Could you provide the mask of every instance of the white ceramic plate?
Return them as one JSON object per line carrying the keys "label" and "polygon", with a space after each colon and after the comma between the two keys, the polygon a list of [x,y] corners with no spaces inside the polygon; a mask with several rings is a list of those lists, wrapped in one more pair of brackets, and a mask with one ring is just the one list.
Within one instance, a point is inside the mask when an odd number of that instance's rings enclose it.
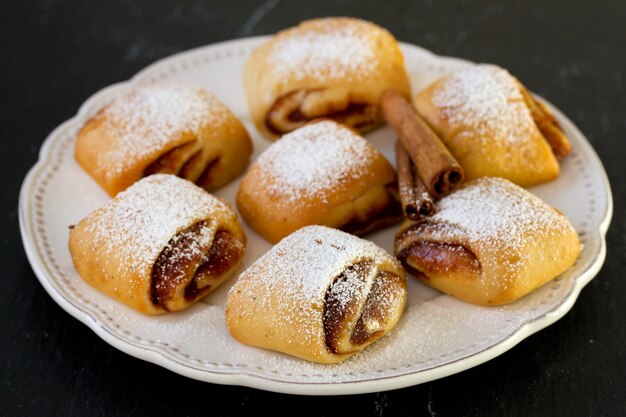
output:
{"label": "white ceramic plate", "polygon": [[[38,163],[31,169],[22,186],[19,207],[20,225],[25,249],[34,271],[46,290],[61,307],[88,326],[107,342],[130,355],[155,363],[185,376],[213,383],[244,385],[272,391],[303,394],[342,394],[381,391],[422,383],[464,370],[498,356],[531,334],[555,322],[571,308],[581,290],[597,273],[605,258],[605,235],[612,214],[612,199],[607,178],[600,161],[583,135],[561,112],[553,109],[573,143],[574,153],[562,162],[562,175],[556,181],[530,190],[567,214],[580,235],[584,248],[576,264],[566,273],[520,301],[504,307],[480,307],[453,299],[410,279],[408,306],[397,328],[388,336],[342,364],[328,366],[309,363],[281,354],[241,345],[229,336],[224,319],[224,306],[228,283],[186,311],[159,317],[144,316],[97,292],[78,277],[67,249],[68,227],[108,200],[107,195],[73,160],[73,147],[76,133],[85,120],[114,98],[135,86],[163,80],[176,80],[206,87],[226,103],[244,123],[254,138],[256,156],[270,144],[257,133],[248,116],[242,83],[242,68],[250,52],[265,38],[249,38],[212,45],[181,53],[153,64],[128,81],[105,88],[88,99],[75,117],[59,126],[49,135],[41,149]],[[417,46],[402,44],[414,92],[451,70],[473,64],[458,59],[439,57]],[[393,132],[386,126],[366,136],[393,161]],[[247,228],[249,243],[244,266],[248,266],[271,246]],[[372,240],[392,253],[394,227],[371,236]],[[234,182],[216,194],[233,203],[238,183]]]}

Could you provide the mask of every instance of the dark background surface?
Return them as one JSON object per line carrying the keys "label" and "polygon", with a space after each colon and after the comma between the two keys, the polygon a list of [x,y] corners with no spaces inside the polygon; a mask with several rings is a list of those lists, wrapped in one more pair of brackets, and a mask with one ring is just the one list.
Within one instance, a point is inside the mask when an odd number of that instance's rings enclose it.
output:
{"label": "dark background surface", "polygon": [[[362,2],[340,0],[299,3],[283,1],[226,1],[133,2],[129,1],[2,1],[0,10],[2,165],[0,203],[2,229],[0,258],[3,271],[0,298],[0,415],[119,416],[139,415],[162,416],[229,415],[241,412],[297,415],[309,410],[321,416],[348,409],[356,415],[509,416],[626,416],[626,303],[626,249],[625,182],[620,177],[626,163],[626,1],[611,1],[489,2],[406,1]],[[83,100],[104,86],[127,79],[151,62],[179,51],[231,38],[272,33],[307,18],[328,15],[350,15],[371,20],[389,29],[399,40],[414,43],[440,54],[500,64],[567,114],[587,136],[604,163],[611,182],[616,209],[608,236],[608,252],[605,265],[564,318],[495,359],[470,370],[437,381],[394,391],[344,397],[300,397],[264,392],[248,388],[213,385],[188,379],[115,350],[59,307],[40,286],[24,254],[18,227],[17,204],[20,182],[35,161],[42,141],[54,127],[74,115]]]}

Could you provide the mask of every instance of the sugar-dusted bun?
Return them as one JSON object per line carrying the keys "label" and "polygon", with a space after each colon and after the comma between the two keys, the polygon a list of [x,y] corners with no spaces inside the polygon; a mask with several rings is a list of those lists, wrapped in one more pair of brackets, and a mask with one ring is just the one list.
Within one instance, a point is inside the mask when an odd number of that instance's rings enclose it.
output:
{"label": "sugar-dusted bun", "polygon": [[273,144],[259,156],[242,179],[237,196],[237,206],[244,220],[257,232],[271,242],[276,242],[303,226],[316,224],[339,228],[357,234],[362,234],[398,221],[402,215],[396,192],[396,178],[394,169],[380,152],[364,139],[349,129],[332,121],[325,120],[311,123],[287,135]]}
{"label": "sugar-dusted bun", "polygon": [[334,363],[342,361],[359,352],[392,330],[402,315],[407,297],[405,273],[397,260],[373,243],[334,229],[320,226],[309,226],[299,230],[284,239],[241,274],[229,293],[226,306],[226,319],[230,332],[234,338],[243,343],[277,351],[318,363]]}
{"label": "sugar-dusted bun", "polygon": [[191,183],[171,175],[156,174],[139,181],[79,222],[70,232],[69,247],[74,265],[79,275],[92,286],[113,298],[143,313],[157,314],[184,309],[219,286],[235,273],[245,251],[246,237],[233,209],[226,203]]}
{"label": "sugar-dusted bun", "polygon": [[551,180],[559,175],[559,164],[551,146],[552,138],[562,145],[555,149],[559,157],[564,156],[571,151],[571,146],[546,108],[534,100],[521,83],[505,70],[494,65],[478,65],[459,70],[437,81],[416,95],[414,103],[417,110],[437,133],[462,166],[467,180],[487,176],[496,176],[506,178],[523,187],[530,186]]}
{"label": "sugar-dusted bun", "polygon": [[429,285],[460,299],[482,305],[497,305],[512,302],[550,281],[572,266],[580,252],[580,244],[575,230],[564,215],[524,189],[502,178],[481,178],[468,183],[439,202],[436,214],[420,222],[405,222],[395,238],[395,253],[409,271]]}
{"label": "sugar-dusted bun", "polygon": [[207,190],[215,189],[231,181],[245,170],[252,152],[252,145],[249,135],[239,120],[223,103],[204,89],[175,83],[161,83],[138,88],[125,95],[119,97],[87,122],[79,132],[75,148],[75,157],[83,169],[88,173],[112,196],[125,189],[143,177],[157,173],[174,174],[191,181]]}
{"label": "sugar-dusted bun", "polygon": [[391,88],[409,99],[410,87],[399,45],[388,31],[370,22],[347,17],[331,17],[305,21],[295,27],[281,31],[254,51],[244,70],[244,82],[252,120],[260,132],[268,138],[275,139],[317,117],[328,117],[364,132],[383,123],[379,105],[382,92]]}

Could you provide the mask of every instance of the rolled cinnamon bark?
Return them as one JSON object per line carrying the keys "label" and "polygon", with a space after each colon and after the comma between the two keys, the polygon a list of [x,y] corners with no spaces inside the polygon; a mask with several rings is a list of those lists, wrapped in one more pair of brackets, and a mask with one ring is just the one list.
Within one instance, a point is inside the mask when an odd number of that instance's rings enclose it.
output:
{"label": "rolled cinnamon bark", "polygon": [[462,183],[464,176],[463,169],[441,141],[436,134],[417,113],[406,99],[394,91],[388,90],[383,93],[381,104],[384,118],[387,122],[397,133],[401,141],[414,164],[416,169],[431,195],[438,199],[448,194]]}
{"label": "rolled cinnamon bark", "polygon": [[435,213],[435,206],[432,197],[423,181],[415,171],[414,166],[401,141],[397,139],[396,144],[396,155],[399,193],[403,212],[405,216],[411,220],[418,221],[423,216],[429,216]]}

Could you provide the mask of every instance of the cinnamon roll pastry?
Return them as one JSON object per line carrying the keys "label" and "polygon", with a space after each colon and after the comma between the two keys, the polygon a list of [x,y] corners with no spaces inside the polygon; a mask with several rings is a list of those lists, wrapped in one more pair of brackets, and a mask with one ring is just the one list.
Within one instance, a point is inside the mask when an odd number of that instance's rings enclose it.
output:
{"label": "cinnamon roll pastry", "polygon": [[400,318],[405,306],[407,293],[405,272],[396,260],[375,244],[337,230],[321,226],[309,226],[299,230],[284,239],[242,273],[229,292],[226,307],[226,319],[231,335],[241,343],[277,351],[318,363],[334,363],[342,361],[359,352],[392,330]]}
{"label": "cinnamon roll pastry", "polygon": [[558,176],[560,170],[558,160],[571,152],[571,144],[546,106],[535,99],[520,82],[505,70],[494,65],[478,65],[460,70],[435,82],[417,95],[414,102],[416,109],[436,132],[462,166],[467,180],[487,176],[497,176],[505,178],[523,187],[530,186],[551,180]]}
{"label": "cinnamon roll pastry", "polygon": [[328,119],[313,122],[286,135],[263,152],[250,168],[241,181],[236,200],[239,211],[246,222],[263,237],[274,243],[303,226],[317,224],[341,229],[354,234],[361,235],[400,221],[402,217],[394,169],[380,152],[364,139],[346,127]]}
{"label": "cinnamon roll pastry", "polygon": [[112,197],[143,177],[157,173],[174,174],[193,182],[207,190],[215,189],[226,184],[243,172],[247,165],[252,151],[252,145],[249,135],[241,123],[227,107],[209,92],[201,88],[171,83],[162,83],[139,88],[117,99],[86,122],[78,134],[75,149],[75,158],[84,170],[89,173]]}
{"label": "cinnamon roll pastry", "polygon": [[577,234],[565,215],[545,203],[537,197],[507,180],[493,177],[474,180],[455,192],[439,201],[437,213],[419,222],[405,222],[397,234],[395,240],[395,253],[408,271],[427,284],[457,298],[476,304],[487,305],[496,305],[508,303],[518,299],[553,279],[571,267],[579,255],[580,246]]}
{"label": "cinnamon roll pastry", "polygon": [[363,132],[370,130],[383,122],[379,104],[382,92],[388,89],[394,90],[406,97],[410,97],[410,87],[404,64],[403,57],[397,42],[388,31],[372,23],[354,18],[332,17],[305,21],[295,27],[281,31],[254,51],[244,70],[244,82],[252,119],[261,133],[268,138],[275,139],[319,117],[328,117]]}
{"label": "cinnamon roll pastry", "polygon": [[234,211],[224,202],[189,182],[172,175],[156,174],[139,181],[104,206],[94,211],[71,229],[69,246],[74,265],[79,275],[92,286],[111,297],[143,313],[154,315],[184,309],[216,288],[231,277],[236,270],[245,252],[246,237]]}

